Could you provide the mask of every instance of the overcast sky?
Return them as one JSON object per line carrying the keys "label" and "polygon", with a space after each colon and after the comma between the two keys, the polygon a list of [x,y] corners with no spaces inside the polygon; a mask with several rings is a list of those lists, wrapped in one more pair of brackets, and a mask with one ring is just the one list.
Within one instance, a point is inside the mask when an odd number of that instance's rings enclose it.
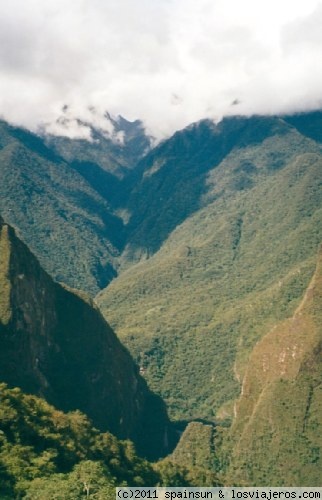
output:
{"label": "overcast sky", "polygon": [[[8,120],[35,130],[40,123],[52,123],[61,115],[63,106],[70,105],[66,116],[93,119],[100,124],[105,110],[115,115],[120,114],[129,119],[142,118],[151,134],[161,137],[204,117],[218,118],[228,114],[274,113],[322,107],[322,2],[315,0],[0,0],[0,115]],[[95,107],[95,113],[89,111],[89,107]],[[85,130],[77,132],[87,135]]]}

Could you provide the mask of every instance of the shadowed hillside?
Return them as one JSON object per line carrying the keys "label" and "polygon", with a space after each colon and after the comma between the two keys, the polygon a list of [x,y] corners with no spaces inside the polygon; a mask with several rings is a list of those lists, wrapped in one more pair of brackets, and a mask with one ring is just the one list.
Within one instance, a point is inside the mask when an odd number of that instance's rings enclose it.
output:
{"label": "shadowed hillside", "polygon": [[154,457],[165,454],[169,445],[170,430],[165,407],[162,401],[148,390],[128,352],[121,344],[90,299],[86,295],[72,292],[56,283],[43,271],[38,262],[28,249],[16,236],[12,228],[0,221],[1,234],[0,241],[0,380],[12,386],[17,386],[28,392],[44,397],[51,403],[64,410],[80,410],[86,413],[98,428],[109,431],[122,438],[131,438],[137,445],[139,452]]}

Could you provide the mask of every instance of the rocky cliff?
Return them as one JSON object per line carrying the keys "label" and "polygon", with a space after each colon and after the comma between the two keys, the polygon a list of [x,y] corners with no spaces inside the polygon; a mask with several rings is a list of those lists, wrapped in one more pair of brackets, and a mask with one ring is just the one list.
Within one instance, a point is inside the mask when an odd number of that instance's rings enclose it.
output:
{"label": "rocky cliff", "polygon": [[140,452],[151,458],[161,455],[167,451],[167,416],[163,401],[149,391],[129,353],[121,344],[90,299],[60,285],[52,280],[26,246],[16,235],[14,230],[0,219],[0,226],[0,380],[12,386],[19,386],[25,391],[40,395],[59,408],[65,410],[79,409],[88,414],[97,428],[110,431],[119,437],[132,439]]}

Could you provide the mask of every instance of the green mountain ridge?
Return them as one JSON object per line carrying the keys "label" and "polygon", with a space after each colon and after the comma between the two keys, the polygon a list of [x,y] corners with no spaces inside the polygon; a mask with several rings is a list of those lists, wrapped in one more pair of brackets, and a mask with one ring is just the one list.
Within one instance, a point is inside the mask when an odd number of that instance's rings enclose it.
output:
{"label": "green mountain ridge", "polygon": [[[258,117],[249,118],[239,117],[225,118],[217,124],[209,120],[202,120],[176,133],[168,140],[160,144],[139,163],[135,171],[134,185],[127,203],[127,208],[132,215],[127,228],[128,233],[127,242],[129,254],[132,247],[146,249],[148,255],[155,252],[177,226],[202,207],[202,198],[207,192],[207,176],[210,170],[214,169],[232,150],[262,142],[267,137],[274,135],[284,136],[291,126],[284,121],[275,117]],[[249,181],[245,171],[243,177],[240,172],[238,181],[241,189],[246,188]],[[142,177],[137,178],[140,172]]]}
{"label": "green mountain ridge", "polygon": [[[126,190],[127,178],[132,176],[138,162],[151,148],[151,139],[146,135],[142,121],[138,120],[131,122],[120,116],[114,119],[107,114],[106,118],[113,128],[114,136],[110,136],[102,130],[85,123],[91,130],[91,140],[81,139],[71,139],[67,137],[44,134],[43,139],[47,146],[62,158],[88,182],[90,186],[116,209],[122,206],[126,199]],[[119,134],[121,139],[116,140]]]}

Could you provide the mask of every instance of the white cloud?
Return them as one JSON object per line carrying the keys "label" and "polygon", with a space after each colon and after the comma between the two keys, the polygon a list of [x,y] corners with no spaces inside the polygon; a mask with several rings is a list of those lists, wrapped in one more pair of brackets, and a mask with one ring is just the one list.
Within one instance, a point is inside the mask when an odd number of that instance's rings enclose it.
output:
{"label": "white cloud", "polygon": [[[0,114],[6,119],[33,129],[42,123],[54,123],[61,114],[62,107],[68,103],[75,116],[70,116],[74,136],[78,126],[75,117],[85,121],[89,119],[89,107],[96,107],[95,120],[102,127],[110,127],[102,122],[106,110],[115,115],[119,113],[130,119],[142,118],[149,131],[160,137],[206,116],[218,118],[226,114],[274,113],[322,106],[322,73],[320,62],[322,47],[321,23],[322,19],[322,4],[317,0],[242,0],[127,0],[10,0],[2,1],[0,21]],[[83,128],[79,133],[88,135],[88,130]]]}

